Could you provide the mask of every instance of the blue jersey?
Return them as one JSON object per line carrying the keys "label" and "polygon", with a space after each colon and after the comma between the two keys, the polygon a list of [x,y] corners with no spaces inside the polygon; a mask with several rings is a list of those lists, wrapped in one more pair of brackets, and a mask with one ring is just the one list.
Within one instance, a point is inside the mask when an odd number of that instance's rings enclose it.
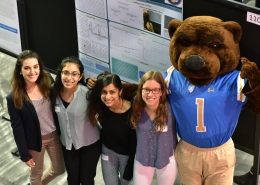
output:
{"label": "blue jersey", "polygon": [[222,76],[217,77],[211,84],[202,86],[194,86],[178,71],[172,66],[164,74],[165,80],[169,90],[168,96],[177,121],[177,130],[181,139],[195,146],[202,148],[210,148],[220,146],[230,139],[235,129],[242,107],[246,102],[246,97],[241,93],[246,81],[240,78],[240,71],[234,71]]}

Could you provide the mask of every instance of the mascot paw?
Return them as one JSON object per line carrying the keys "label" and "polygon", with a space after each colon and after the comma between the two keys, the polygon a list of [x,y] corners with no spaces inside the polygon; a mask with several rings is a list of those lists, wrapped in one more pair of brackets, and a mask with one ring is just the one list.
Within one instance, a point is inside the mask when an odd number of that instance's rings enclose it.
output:
{"label": "mascot paw", "polygon": [[241,78],[247,78],[248,81],[251,88],[253,89],[260,85],[260,71],[259,71],[257,66],[256,63],[252,62],[250,62],[247,58],[243,57],[241,59],[242,64],[241,71],[241,75],[240,73]]}

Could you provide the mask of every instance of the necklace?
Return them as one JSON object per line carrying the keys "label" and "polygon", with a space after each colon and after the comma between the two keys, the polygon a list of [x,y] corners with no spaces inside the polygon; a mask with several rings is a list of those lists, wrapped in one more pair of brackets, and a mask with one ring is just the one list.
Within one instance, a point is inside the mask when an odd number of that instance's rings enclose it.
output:
{"label": "necklace", "polygon": [[124,105],[125,101],[124,100],[120,98],[119,103],[118,101],[117,105],[114,106],[116,107],[112,107],[108,108],[113,112],[116,113],[120,113],[124,112]]}
{"label": "necklace", "polygon": [[35,95],[36,94],[35,90],[36,91],[38,87],[37,85],[32,86],[34,87],[26,88],[27,93],[34,94]]}
{"label": "necklace", "polygon": [[73,93],[65,92],[64,90],[62,91],[61,92],[61,96],[64,101],[69,103],[70,102],[73,100],[74,96],[74,91]]}
{"label": "necklace", "polygon": [[154,120],[156,116],[156,110],[151,110],[146,107],[145,106],[145,110],[150,119],[150,120]]}

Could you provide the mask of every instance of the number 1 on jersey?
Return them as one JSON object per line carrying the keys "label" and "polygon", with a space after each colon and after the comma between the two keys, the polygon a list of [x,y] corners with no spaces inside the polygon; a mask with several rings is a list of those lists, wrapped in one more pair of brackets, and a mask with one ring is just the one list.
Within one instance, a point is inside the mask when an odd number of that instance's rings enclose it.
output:
{"label": "number 1 on jersey", "polygon": [[204,126],[204,99],[202,98],[196,98],[197,110],[197,122],[196,131],[199,132],[206,132],[206,126]]}

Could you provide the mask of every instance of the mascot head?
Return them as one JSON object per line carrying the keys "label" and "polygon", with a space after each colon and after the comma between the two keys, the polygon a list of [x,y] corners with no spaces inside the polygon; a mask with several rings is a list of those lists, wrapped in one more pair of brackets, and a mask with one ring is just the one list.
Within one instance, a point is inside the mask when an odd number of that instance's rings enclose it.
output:
{"label": "mascot head", "polygon": [[224,22],[217,18],[209,16],[196,16],[185,19],[183,22],[176,19],[173,19],[168,26],[169,35],[171,39],[169,51],[172,65],[181,73],[185,76],[190,83],[200,86],[209,84],[217,77],[228,73],[236,69],[240,58],[239,42],[242,32],[241,26],[236,22],[230,21]]}

